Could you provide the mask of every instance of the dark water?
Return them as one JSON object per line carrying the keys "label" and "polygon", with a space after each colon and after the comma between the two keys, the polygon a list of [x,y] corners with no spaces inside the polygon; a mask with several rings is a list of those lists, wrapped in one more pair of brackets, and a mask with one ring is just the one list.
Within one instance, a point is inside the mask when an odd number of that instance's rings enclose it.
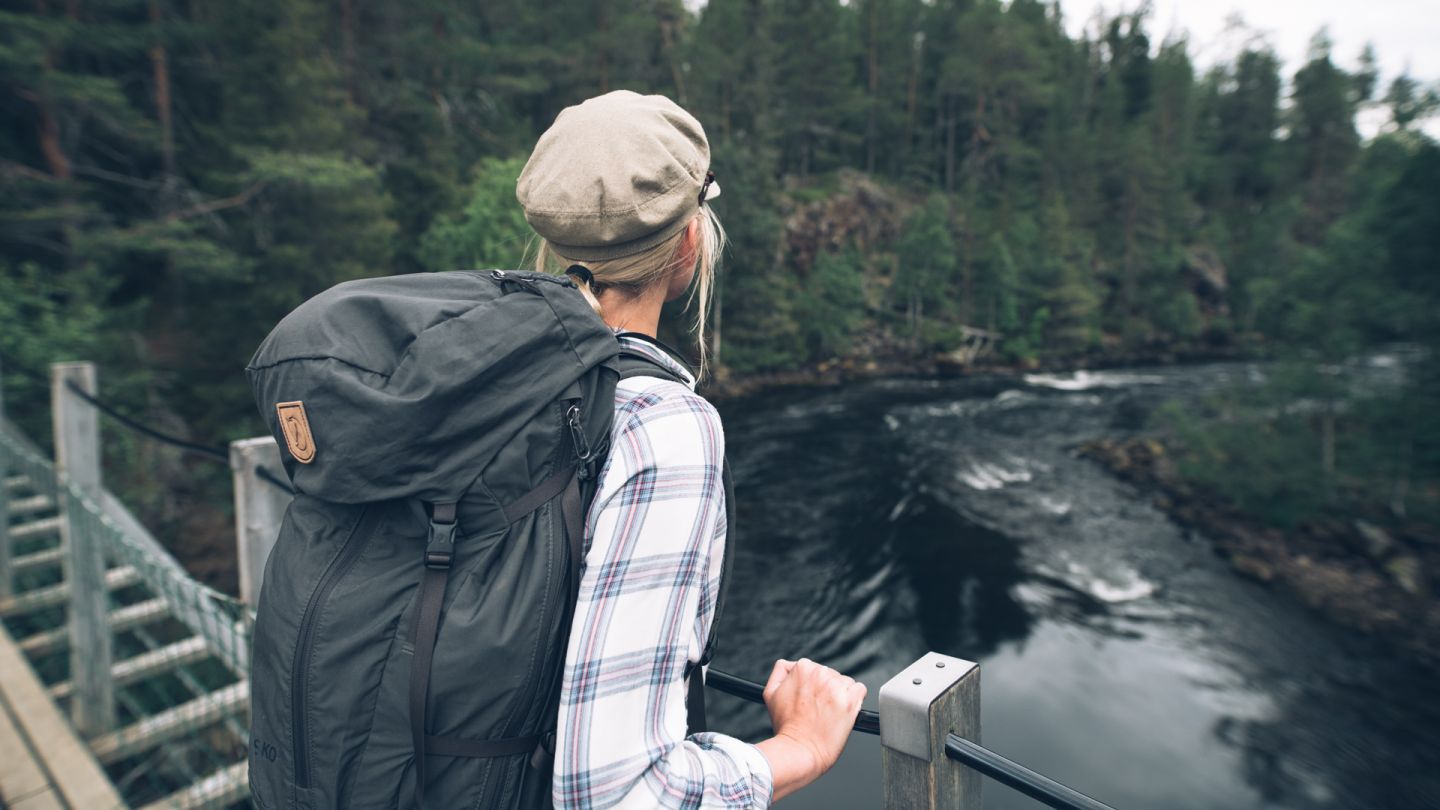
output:
{"label": "dark water", "polygon": [[[1119,808],[1440,808],[1440,694],[1430,677],[1361,636],[1329,627],[1283,594],[1239,578],[1212,552],[1208,541],[1173,524],[1140,493],[1071,452],[1084,439],[1132,435],[1159,403],[1259,378],[1263,370],[1239,363],[1046,377],[870,382],[842,389],[784,391],[722,406],[740,507],[741,537],[717,667],[762,681],[775,657],[811,657],[852,674],[870,686],[869,709],[884,681],[929,649],[982,663],[984,744]],[[793,808],[866,808],[880,805],[879,744],[857,734],[837,769],[783,805]],[[754,741],[770,732],[763,708],[716,696],[711,725]],[[1041,806],[989,782],[987,808],[1028,808]],[[1394,370],[1389,358],[1372,358],[1355,371],[1381,379]]]}

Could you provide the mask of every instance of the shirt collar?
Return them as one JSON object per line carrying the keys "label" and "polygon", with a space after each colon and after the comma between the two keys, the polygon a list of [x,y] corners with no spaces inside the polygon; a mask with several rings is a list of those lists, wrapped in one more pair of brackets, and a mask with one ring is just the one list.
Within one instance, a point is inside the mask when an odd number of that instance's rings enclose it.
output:
{"label": "shirt collar", "polygon": [[680,377],[689,388],[694,389],[696,385],[695,375],[679,357],[677,352],[654,338],[639,333],[616,330],[618,340],[626,350],[643,355]]}

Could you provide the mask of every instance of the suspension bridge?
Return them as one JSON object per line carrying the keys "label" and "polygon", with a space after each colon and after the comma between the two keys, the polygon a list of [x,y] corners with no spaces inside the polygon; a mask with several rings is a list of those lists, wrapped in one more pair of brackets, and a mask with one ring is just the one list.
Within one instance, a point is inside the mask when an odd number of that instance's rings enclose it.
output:
{"label": "suspension bridge", "polygon": [[[266,558],[292,493],[280,470],[278,448],[270,437],[237,441],[226,452],[156,432],[97,398],[96,368],[87,362],[53,364],[49,384],[55,448],[47,454],[5,418],[0,385],[0,810],[141,808],[145,810],[248,807],[248,637]],[[1060,810],[1108,810],[1107,806],[980,746],[980,672],[977,664],[930,652],[890,679],[879,691],[880,712],[863,711],[855,731],[881,735],[886,810],[980,810],[983,778],[992,779]],[[101,414],[126,428],[229,465],[234,480],[240,595],[226,594],[197,582],[102,483],[100,462]],[[759,703],[760,685],[711,668],[706,686]]]}

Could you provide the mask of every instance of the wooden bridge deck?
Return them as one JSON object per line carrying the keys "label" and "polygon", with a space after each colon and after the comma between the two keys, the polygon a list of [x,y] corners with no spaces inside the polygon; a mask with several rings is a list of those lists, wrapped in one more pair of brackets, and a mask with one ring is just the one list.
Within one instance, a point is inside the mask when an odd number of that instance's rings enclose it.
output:
{"label": "wooden bridge deck", "polygon": [[124,807],[125,803],[84,742],[77,737],[12,637],[0,623],[0,698],[0,806],[10,810],[86,810]]}

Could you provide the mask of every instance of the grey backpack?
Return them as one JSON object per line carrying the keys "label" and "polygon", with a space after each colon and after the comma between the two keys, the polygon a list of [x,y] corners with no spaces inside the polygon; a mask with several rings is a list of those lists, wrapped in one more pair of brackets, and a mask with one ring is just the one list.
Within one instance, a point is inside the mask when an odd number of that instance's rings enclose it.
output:
{"label": "grey backpack", "polygon": [[[296,493],[266,567],[253,642],[249,773],[253,800],[260,808],[540,808],[550,806],[550,765],[562,670],[583,553],[583,517],[610,441],[615,385],[622,376],[674,376],[639,355],[630,355],[567,278],[527,272],[487,271],[407,275],[347,282],[314,297],[283,319],[260,346],[247,369],[259,408],[271,426]],[[700,677],[690,678],[692,732],[703,722]]]}

